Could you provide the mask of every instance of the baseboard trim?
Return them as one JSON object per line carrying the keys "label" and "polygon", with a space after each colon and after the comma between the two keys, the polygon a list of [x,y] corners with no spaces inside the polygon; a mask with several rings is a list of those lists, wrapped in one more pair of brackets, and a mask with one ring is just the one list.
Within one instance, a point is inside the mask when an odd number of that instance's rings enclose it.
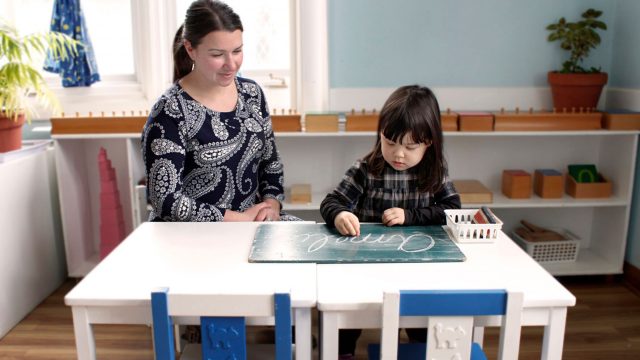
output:
{"label": "baseboard trim", "polygon": [[640,269],[632,264],[625,262],[623,266],[623,276],[626,283],[636,291],[636,293],[640,293]]}
{"label": "baseboard trim", "polygon": [[625,109],[637,111],[640,111],[640,89],[614,88],[608,88],[606,96],[606,107],[609,109]]}
{"label": "baseboard trim", "polygon": [[[542,109],[550,109],[552,105],[551,96],[549,88],[542,87],[434,87],[432,89],[438,99],[441,109],[464,110],[498,110],[502,108],[512,110],[516,108],[527,109],[531,107],[537,110]],[[360,110],[364,108],[368,110],[375,109],[379,111],[387,98],[396,88],[332,88],[329,92],[329,105],[331,111],[348,111],[352,109]]]}
{"label": "baseboard trim", "polygon": [[[552,108],[551,90],[547,87],[432,87],[442,110],[447,108],[464,111],[473,110],[498,110],[502,108],[512,110],[518,107],[522,109],[534,108],[536,110]],[[395,89],[390,87],[379,88],[329,88],[329,111],[348,111],[352,109],[359,110],[363,109],[370,110],[375,109],[379,111],[387,98]],[[626,109],[640,111],[640,89],[616,88],[605,88],[598,104],[598,109]]]}

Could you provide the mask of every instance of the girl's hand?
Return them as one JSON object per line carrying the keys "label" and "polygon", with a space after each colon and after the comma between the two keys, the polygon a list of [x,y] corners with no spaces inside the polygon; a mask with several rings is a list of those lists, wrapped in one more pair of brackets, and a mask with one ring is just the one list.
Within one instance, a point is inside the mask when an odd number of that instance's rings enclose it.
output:
{"label": "girl's hand", "polygon": [[256,218],[261,211],[265,211],[270,208],[270,203],[263,202],[254,205],[243,212],[239,212],[230,210],[225,210],[224,221],[255,221]]}
{"label": "girl's hand", "polygon": [[401,208],[389,208],[383,212],[382,219],[382,223],[387,226],[401,225],[404,224],[405,218],[404,210]]}
{"label": "girl's hand", "polygon": [[360,236],[360,224],[358,219],[353,213],[346,211],[342,211],[335,217],[334,224],[337,230],[343,235]]}
{"label": "girl's hand", "polygon": [[255,221],[280,221],[280,203],[276,199],[270,198],[266,198],[261,204],[267,204],[270,206],[265,208],[259,211],[254,220]]}

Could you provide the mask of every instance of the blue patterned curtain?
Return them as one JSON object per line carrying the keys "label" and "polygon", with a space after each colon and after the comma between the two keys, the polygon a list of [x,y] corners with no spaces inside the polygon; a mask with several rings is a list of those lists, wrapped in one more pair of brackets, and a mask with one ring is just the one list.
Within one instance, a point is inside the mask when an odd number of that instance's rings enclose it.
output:
{"label": "blue patterned curtain", "polygon": [[49,53],[45,61],[44,69],[48,71],[60,74],[62,79],[62,83],[63,87],[89,86],[100,79],[93,49],[80,5],[80,0],[55,0],[53,10],[50,30],[63,33],[83,43],[83,46],[78,48],[79,52],[78,56],[68,58],[63,61],[59,59],[54,59]]}

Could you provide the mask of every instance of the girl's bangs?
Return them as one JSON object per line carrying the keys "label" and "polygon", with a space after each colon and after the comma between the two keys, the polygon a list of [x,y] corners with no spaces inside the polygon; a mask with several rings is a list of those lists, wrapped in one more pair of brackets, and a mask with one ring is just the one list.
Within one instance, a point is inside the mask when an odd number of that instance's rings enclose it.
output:
{"label": "girl's bangs", "polygon": [[403,139],[406,134],[410,134],[413,141],[417,143],[428,143],[431,139],[431,131],[427,125],[427,122],[423,120],[413,119],[410,114],[403,112],[396,112],[389,115],[385,125],[381,132],[384,136],[386,138],[394,142],[399,143]]}

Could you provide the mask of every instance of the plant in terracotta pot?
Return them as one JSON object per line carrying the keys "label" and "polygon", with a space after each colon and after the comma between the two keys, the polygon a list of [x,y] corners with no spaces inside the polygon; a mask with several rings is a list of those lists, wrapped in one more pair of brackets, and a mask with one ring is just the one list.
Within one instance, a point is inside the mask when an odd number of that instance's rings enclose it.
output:
{"label": "plant in terracotta pot", "polygon": [[22,132],[22,125],[35,114],[35,106],[39,103],[45,108],[59,110],[58,100],[48,87],[43,77],[34,66],[35,59],[41,57],[49,51],[56,58],[64,59],[77,54],[77,49],[81,44],[66,35],[56,32],[46,32],[21,36],[15,28],[0,20],[0,152],[5,152],[21,148]]}
{"label": "plant in terracotta pot", "polygon": [[600,44],[601,40],[597,30],[607,30],[606,24],[597,19],[602,15],[602,11],[588,9],[581,15],[582,20],[575,22],[567,22],[563,16],[555,23],[548,25],[546,29],[552,32],[548,35],[548,42],[559,41],[561,48],[569,52],[571,57],[563,63],[561,71],[552,71],[548,73],[548,81],[551,87],[554,107],[559,110],[565,109],[569,111],[573,108],[577,112],[579,108],[592,109],[596,107],[603,87],[606,83],[608,78],[607,74],[594,67],[586,69],[582,66],[583,60],[588,57],[590,50],[595,48]]}

